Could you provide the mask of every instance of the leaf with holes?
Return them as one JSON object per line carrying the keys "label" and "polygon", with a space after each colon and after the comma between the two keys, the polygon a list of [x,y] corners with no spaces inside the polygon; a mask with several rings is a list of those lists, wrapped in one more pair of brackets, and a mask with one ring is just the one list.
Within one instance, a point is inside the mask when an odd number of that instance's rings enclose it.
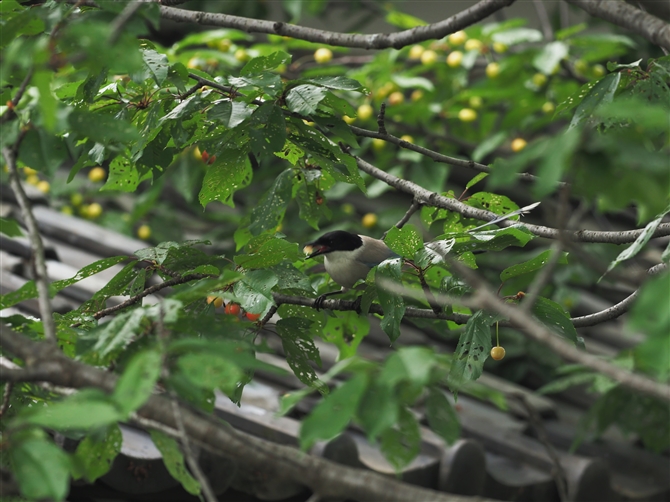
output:
{"label": "leaf with holes", "polygon": [[399,255],[410,259],[414,258],[416,252],[423,247],[423,240],[419,231],[414,225],[408,224],[400,228],[395,226],[390,229],[385,240],[386,244],[395,252]]}
{"label": "leaf with holes", "polygon": [[380,303],[384,312],[383,318],[381,322],[381,327],[393,343],[400,335],[400,324],[405,312],[405,303],[403,298],[394,292],[387,291],[383,285],[385,281],[401,284],[401,258],[396,258],[382,262],[377,268],[375,276],[375,282]]}
{"label": "leaf with holes", "polygon": [[575,328],[570,320],[569,314],[565,311],[561,305],[547,298],[539,297],[533,307],[533,313],[534,317],[552,331],[561,336],[571,341],[578,346],[583,345],[578,336]]}
{"label": "leaf with holes", "polygon": [[310,115],[315,112],[319,103],[325,96],[327,92],[325,88],[312,85],[300,85],[290,90],[286,98],[287,107],[291,111],[303,115]]}
{"label": "leaf with holes", "polygon": [[135,165],[128,160],[120,156],[114,159],[110,164],[109,172],[106,183],[100,190],[103,191],[111,191],[115,190],[127,192],[134,192],[139,184],[140,180],[139,173]]}
{"label": "leaf with holes", "polygon": [[568,128],[570,130],[586,122],[600,106],[611,103],[618,88],[621,78],[621,73],[618,72],[609,74],[600,80],[590,89],[586,95],[578,105],[572,120]]}
{"label": "leaf with holes", "polygon": [[310,360],[321,367],[321,361],[318,349],[309,333],[313,333],[312,328],[312,321],[304,318],[290,317],[279,320],[276,325],[277,331],[281,338],[287,362],[298,379],[305,384],[317,389],[322,394],[327,394],[329,391],[328,387],[319,379],[315,371],[310,364]]}
{"label": "leaf with holes", "polygon": [[451,389],[455,391],[463,385],[466,381],[478,379],[482,374],[483,366],[492,346],[490,327],[496,317],[481,310],[473,314],[468,321],[464,331],[461,335],[454,354],[454,358],[448,378],[448,383]]}
{"label": "leaf with holes", "polygon": [[83,476],[90,484],[110,470],[113,461],[120,451],[122,443],[122,434],[117,424],[112,424],[107,429],[106,433],[102,437],[97,430],[88,434],[79,444],[72,458],[74,467],[78,472],[76,479]]}
{"label": "leaf with holes", "polygon": [[[528,261],[511,266],[503,270],[500,275],[500,278],[503,282],[517,276],[536,271],[543,267],[549,260],[552,254],[552,250],[546,250]],[[557,263],[562,264],[567,264],[567,253],[561,253]]]}
{"label": "leaf with holes", "polygon": [[265,56],[256,57],[247,62],[240,72],[241,76],[251,75],[274,69],[281,65],[285,65],[290,63],[292,56],[284,51],[277,51]]}
{"label": "leaf with holes", "polygon": [[247,152],[242,150],[224,150],[217,156],[217,160],[213,164],[209,166],[205,175],[199,195],[199,201],[203,207],[213,201],[218,201],[229,206],[234,207],[233,196],[235,192],[249,185],[252,177],[252,172],[250,164],[247,158]]}
{"label": "leaf with holes", "polygon": [[166,54],[161,54],[154,50],[150,49],[145,49],[141,51],[145,62],[157,84],[160,86],[167,77],[169,64]]}
{"label": "leaf with holes", "polygon": [[182,453],[176,441],[170,437],[156,430],[150,430],[151,439],[161,453],[165,466],[172,477],[181,483],[184,489],[189,493],[193,495],[199,495],[201,488],[198,482],[189,472],[186,467]]}
{"label": "leaf with holes", "polygon": [[291,195],[294,177],[294,173],[292,169],[287,169],[277,176],[277,177],[272,185],[268,190],[251,210],[251,223],[248,228],[252,235],[256,236],[267,230],[274,229],[281,223],[288,205],[291,201]]}

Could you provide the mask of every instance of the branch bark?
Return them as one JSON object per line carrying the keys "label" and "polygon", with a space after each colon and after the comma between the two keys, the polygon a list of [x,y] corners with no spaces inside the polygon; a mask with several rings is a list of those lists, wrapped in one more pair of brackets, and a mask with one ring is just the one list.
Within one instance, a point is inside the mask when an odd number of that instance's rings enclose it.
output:
{"label": "branch bark", "polygon": [[286,36],[298,39],[335,46],[369,49],[401,48],[413,44],[433,39],[438,39],[467,27],[512,4],[515,0],[483,0],[453,16],[439,22],[390,34],[383,33],[369,34],[349,34],[316,29],[280,22],[260,20],[230,15],[187,10],[161,5],[160,10],[161,18],[179,22],[188,22],[198,24],[238,29],[250,33],[262,33]]}
{"label": "branch bark", "polygon": [[[223,455],[234,457],[241,469],[262,471],[265,476],[289,479],[305,485],[323,497],[359,500],[383,500],[388,501],[427,500],[443,502],[470,502],[481,501],[485,499],[447,494],[406,484],[392,478],[368,471],[344,466],[308,454],[291,447],[277,444],[237,431],[217,418],[198,413],[180,405],[185,431],[193,441],[210,444]],[[26,361],[29,366],[38,365],[50,368],[47,380],[52,384],[74,388],[95,387],[111,393],[115,387],[118,376],[70,359],[47,344],[35,342],[13,331],[4,324],[0,324],[0,346],[5,350]],[[137,412],[137,416],[157,422],[175,430],[179,430],[169,398],[153,395]]]}
{"label": "branch bark", "polygon": [[[449,198],[426,189],[410,181],[398,178],[370,164],[358,156],[354,156],[359,169],[384,182],[400,191],[411,195],[422,204],[454,211],[467,217],[488,221],[499,218],[497,214],[484,210],[471,207],[453,198]],[[626,231],[601,231],[583,230],[564,232],[563,235],[568,241],[579,242],[621,244],[633,242],[645,229],[637,229]],[[553,239],[561,239],[561,233],[558,229],[526,223],[522,223],[524,227],[537,236]],[[670,223],[664,223],[659,225],[652,237],[661,237],[670,235]],[[505,220],[497,224],[506,227],[517,225],[516,221]]]}
{"label": "branch bark", "polygon": [[580,8],[593,16],[600,18],[622,27],[628,29],[641,36],[653,43],[670,51],[670,25],[662,20],[640,9],[634,7],[622,1],[602,0],[564,0],[567,2]]}

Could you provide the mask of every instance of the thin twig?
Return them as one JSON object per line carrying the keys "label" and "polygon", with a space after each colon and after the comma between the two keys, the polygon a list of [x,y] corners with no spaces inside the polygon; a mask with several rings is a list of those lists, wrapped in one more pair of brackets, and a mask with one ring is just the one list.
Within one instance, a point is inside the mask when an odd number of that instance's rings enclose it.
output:
{"label": "thin twig", "polygon": [[535,431],[537,438],[544,447],[548,455],[554,466],[551,473],[556,485],[560,502],[569,501],[567,487],[567,477],[562,465],[559,457],[549,438],[540,416],[535,407],[531,404],[523,393],[515,392],[506,395],[518,401],[527,412],[529,421]]}
{"label": "thin twig", "polygon": [[[403,227],[409,220],[413,214],[421,208],[421,203],[414,199],[410,207],[402,218],[396,223],[395,227],[399,229]],[[384,240],[390,229],[383,233],[381,239]]]}
{"label": "thin twig", "polygon": [[34,272],[34,278],[38,293],[38,302],[40,314],[43,325],[44,336],[47,341],[55,343],[56,339],[56,331],[49,291],[49,285],[43,244],[35,218],[32,212],[31,205],[19,178],[16,163],[16,154],[19,143],[24,136],[20,136],[13,148],[3,147],[2,153],[10,173],[10,184],[15,194],[20,206],[23,219],[28,231],[28,235],[33,252],[32,261]]}
{"label": "thin twig", "polygon": [[378,133],[381,135],[388,135],[385,125],[385,121],[386,103],[382,102],[380,106],[380,110],[378,116],[377,115]]}
{"label": "thin twig", "polygon": [[549,17],[545,6],[543,0],[532,0],[541,26],[545,39],[549,41],[553,40],[554,36]]}
{"label": "thin twig", "polygon": [[13,382],[10,381],[6,383],[3,395],[3,399],[2,404],[0,408],[0,418],[2,418],[4,414],[8,411],[12,391],[14,386]]}
{"label": "thin twig", "polygon": [[33,73],[33,67],[30,67],[19,88],[14,96],[11,101],[12,105],[7,107],[7,109],[0,118],[0,124],[3,124],[14,117],[16,114],[15,109],[25,92],[32,77]]}
{"label": "thin twig", "polygon": [[128,3],[123,10],[114,20],[111,27],[111,33],[109,37],[109,44],[114,45],[118,40],[122,32],[125,25],[129,22],[133,15],[137,12],[144,2],[139,0],[135,0]]}
{"label": "thin twig", "polygon": [[193,474],[200,484],[201,489],[204,497],[207,502],[217,502],[217,498],[209,484],[207,479],[195,458],[185,429],[183,417],[174,392],[171,392],[171,401],[173,413],[179,434],[183,452],[187,463]]}

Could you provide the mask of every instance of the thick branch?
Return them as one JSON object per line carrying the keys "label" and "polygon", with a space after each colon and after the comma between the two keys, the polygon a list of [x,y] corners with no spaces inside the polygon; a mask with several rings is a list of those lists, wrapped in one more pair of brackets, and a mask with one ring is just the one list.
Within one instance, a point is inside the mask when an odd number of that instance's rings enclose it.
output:
{"label": "thick branch", "polygon": [[622,1],[602,0],[567,0],[565,1],[580,8],[594,16],[608,21],[612,23],[630,30],[642,36],[653,43],[670,51],[670,25],[662,20],[640,9],[634,7]]}
{"label": "thick branch", "polygon": [[380,33],[374,34],[348,34],[316,29],[280,22],[267,21],[223,14],[193,11],[161,5],[160,10],[162,19],[238,29],[250,33],[262,33],[278,35],[335,46],[373,49],[400,48],[427,40],[438,39],[467,27],[512,4],[515,0],[483,0],[457,14],[439,22],[391,34]]}
{"label": "thick branch", "polygon": [[[288,479],[304,484],[324,497],[360,500],[378,500],[393,501],[422,500],[461,502],[472,502],[484,499],[453,495],[416,487],[376,473],[344,466],[305,453],[294,448],[277,444],[239,432],[217,419],[180,406],[180,411],[184,421],[184,430],[193,441],[208,443],[224,455],[234,457],[241,469],[263,472],[266,477]],[[95,387],[110,392],[115,388],[117,376],[70,359],[43,343],[34,342],[10,329],[3,323],[0,327],[0,347],[37,366],[47,364],[51,369],[48,380],[53,384],[75,388]],[[155,394],[136,412],[140,416],[178,430],[170,399]]]}
{"label": "thick branch", "polygon": [[[359,169],[384,182],[400,191],[411,195],[422,204],[454,211],[466,217],[489,221],[497,218],[501,215],[469,206],[453,198],[449,198],[426,189],[410,181],[399,178],[381,170],[359,157],[355,156]],[[575,242],[623,244],[632,242],[642,233],[643,229],[617,232],[613,231],[599,231],[583,230],[564,232],[564,237],[568,240]],[[526,223],[522,223],[528,230],[537,236],[546,238],[557,239],[561,237],[558,229]],[[659,225],[652,237],[661,237],[670,235],[670,222]],[[500,226],[507,227],[520,224],[518,222],[506,220],[498,223]]]}

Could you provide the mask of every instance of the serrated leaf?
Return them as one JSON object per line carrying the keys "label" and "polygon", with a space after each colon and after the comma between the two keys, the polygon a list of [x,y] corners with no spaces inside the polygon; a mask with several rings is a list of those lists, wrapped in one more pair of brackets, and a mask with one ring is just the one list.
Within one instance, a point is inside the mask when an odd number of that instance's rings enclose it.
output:
{"label": "serrated leaf", "polygon": [[224,100],[216,102],[208,111],[207,115],[209,119],[218,121],[228,128],[234,128],[243,122],[252,115],[254,109],[245,102]]}
{"label": "serrated leaf", "polygon": [[86,436],[79,444],[73,458],[73,462],[81,472],[81,474],[89,483],[93,483],[97,479],[105,474],[110,470],[113,461],[120,451],[122,443],[122,434],[117,424],[112,424],[108,428],[104,436],[99,437],[99,434],[93,433]]}
{"label": "serrated leaf", "polygon": [[488,357],[492,346],[490,325],[494,322],[494,316],[481,310],[474,313],[466,324],[465,330],[461,335],[454,354],[454,359],[448,377],[449,386],[454,390],[462,386],[464,382],[477,379],[482,375],[484,362]]}
{"label": "serrated leaf", "polygon": [[240,150],[224,150],[218,156],[214,164],[209,166],[205,175],[199,197],[200,204],[204,207],[209,203],[213,201],[218,201],[229,206],[234,207],[233,196],[235,192],[249,185],[252,177],[252,172],[251,167],[247,158],[247,152]]}
{"label": "serrated leaf", "polygon": [[141,51],[145,63],[149,69],[156,83],[160,86],[167,77],[169,64],[166,54],[161,54],[151,49],[145,49]]}
{"label": "serrated leaf", "polygon": [[136,309],[129,312],[124,312],[119,314],[110,321],[99,327],[96,331],[97,341],[93,349],[96,352],[103,358],[109,354],[123,347],[134,338],[136,334],[140,329],[140,324],[145,315],[143,309]]}
{"label": "serrated leaf", "polygon": [[284,146],[286,141],[286,122],[283,114],[281,108],[269,102],[265,103],[255,111],[250,120],[250,125],[252,126],[249,130],[251,150],[263,156],[270,155],[281,150]]}
{"label": "serrated leaf", "polygon": [[394,226],[390,229],[385,239],[386,244],[396,253],[401,256],[411,259],[413,259],[416,252],[423,247],[423,240],[419,231],[413,224],[408,224],[400,228]]}
{"label": "serrated leaf", "polygon": [[287,140],[282,150],[274,153],[276,156],[289,162],[294,166],[296,165],[297,161],[303,157],[305,152],[300,148],[296,145],[291,142]]}
{"label": "serrated leaf", "polygon": [[349,91],[364,91],[365,87],[357,81],[353,79],[341,76],[319,76],[303,80],[303,82],[312,83],[329,89]]}
{"label": "serrated leaf", "polygon": [[290,90],[286,97],[287,108],[291,111],[306,116],[313,114],[316,110],[319,103],[324,97],[327,91],[322,87],[311,85],[300,85]]}
{"label": "serrated leaf", "polygon": [[196,479],[190,474],[186,467],[183,456],[176,441],[161,432],[153,429],[149,431],[152,441],[161,453],[165,465],[168,471],[173,478],[180,482],[184,489],[189,493],[197,496],[200,492],[200,485]]}
{"label": "serrated leaf", "polygon": [[261,90],[271,96],[275,96],[279,94],[283,88],[280,75],[267,71],[263,71],[253,75],[245,75],[238,77],[229,77],[228,80],[229,84],[235,87],[242,89],[253,87]]}
{"label": "serrated leaf", "polygon": [[378,265],[375,276],[376,287],[380,303],[384,313],[381,326],[392,342],[396,340],[400,335],[400,324],[405,312],[405,303],[403,298],[394,292],[390,292],[386,290],[380,285],[385,281],[401,282],[401,258],[393,258],[385,261]]}
{"label": "serrated leaf", "polygon": [[262,314],[266,313],[274,303],[271,291],[273,287],[277,284],[278,279],[272,270],[253,270],[249,272],[239,281],[235,283],[234,290],[236,296],[239,300],[242,307],[245,311],[253,313]]}
{"label": "serrated leaf", "polygon": [[32,500],[39,500],[50,499],[58,501],[64,500],[69,490],[69,483],[70,461],[66,453],[50,441],[44,439],[30,438],[9,449],[8,455],[11,463],[13,474],[16,476],[22,495]]}
{"label": "serrated leaf", "polygon": [[569,314],[565,311],[561,305],[547,298],[539,297],[533,307],[533,316],[552,331],[565,338],[571,341],[576,345],[581,345],[578,335],[575,328],[570,320]]}
{"label": "serrated leaf", "polygon": [[162,358],[160,353],[154,350],[147,350],[135,354],[130,361],[118,381],[112,397],[116,402],[119,409],[126,415],[143,405],[153,392],[155,383],[160,375]]}
{"label": "serrated leaf", "polygon": [[460,437],[460,424],[455,411],[441,389],[434,387],[430,387],[428,397],[426,401],[426,416],[431,429],[444,439],[447,444],[452,444]]}
{"label": "serrated leaf", "polygon": [[568,129],[568,131],[586,122],[599,107],[606,104],[611,103],[618,88],[621,78],[621,73],[610,73],[597,82],[588,92],[578,105]]}
{"label": "serrated leaf", "polygon": [[633,257],[638,254],[641,249],[646,245],[664,218],[670,211],[670,205],[663,212],[658,215],[655,219],[648,223],[640,234],[632,244],[618,255],[616,259],[611,262],[607,269],[606,274],[614,268],[620,263]]}
{"label": "serrated leaf", "polygon": [[265,71],[274,69],[281,65],[286,65],[290,63],[292,56],[283,51],[277,51],[265,56],[256,57],[247,62],[240,72],[240,75],[244,76],[259,73]]}
{"label": "serrated leaf", "polygon": [[298,379],[305,384],[316,389],[322,394],[328,394],[328,388],[319,378],[309,362],[310,360],[320,366],[321,362],[319,352],[310,336],[312,321],[304,318],[292,317],[280,319],[276,325],[277,331],[282,340],[282,344],[286,357],[287,362]]}
{"label": "serrated leaf", "polygon": [[367,386],[368,379],[366,374],[361,373],[354,376],[337,388],[319,403],[302,423],[300,430],[300,444],[302,449],[309,450],[317,440],[328,440],[333,438],[346,428],[356,411],[359,402]]}
{"label": "serrated leaf", "polygon": [[[546,250],[533,258],[525,262],[513,265],[503,270],[500,275],[501,282],[504,282],[514,277],[539,270],[541,268],[549,261],[552,254],[552,250]],[[567,253],[562,253],[557,263],[562,264],[567,264]]]}

